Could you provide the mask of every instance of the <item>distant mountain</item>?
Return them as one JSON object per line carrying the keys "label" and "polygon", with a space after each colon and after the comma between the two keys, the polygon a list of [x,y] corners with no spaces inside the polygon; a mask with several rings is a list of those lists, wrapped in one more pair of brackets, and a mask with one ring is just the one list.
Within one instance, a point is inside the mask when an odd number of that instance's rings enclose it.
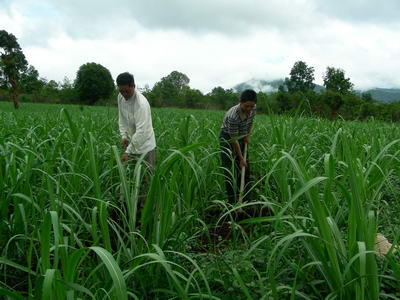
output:
{"label": "distant mountain", "polygon": [[376,88],[365,91],[364,92],[371,94],[372,98],[378,101],[388,103],[393,102],[400,101],[400,89],[395,89],[379,88]]}
{"label": "distant mountain", "polygon": [[[241,92],[246,89],[253,89],[256,91],[261,91],[265,93],[272,93],[278,91],[279,86],[284,84],[284,79],[278,79],[270,81],[257,79],[252,79],[245,82],[236,85],[232,88],[237,92]],[[376,88],[362,91],[358,90],[356,92],[360,94],[363,93],[370,93],[373,99],[380,102],[388,103],[398,101],[400,101],[400,89],[392,88],[394,89],[380,88]],[[316,92],[320,92],[324,90],[324,87],[316,84],[314,89]]]}

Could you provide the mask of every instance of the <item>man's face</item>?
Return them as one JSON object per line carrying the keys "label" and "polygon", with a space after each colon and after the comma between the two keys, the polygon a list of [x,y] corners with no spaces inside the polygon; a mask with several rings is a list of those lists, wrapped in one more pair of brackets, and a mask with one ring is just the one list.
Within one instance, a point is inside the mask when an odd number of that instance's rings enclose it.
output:
{"label": "man's face", "polygon": [[255,102],[251,101],[248,101],[244,102],[240,102],[240,107],[243,112],[247,114],[248,114],[255,108],[256,104]]}
{"label": "man's face", "polygon": [[125,85],[119,85],[118,88],[119,91],[123,97],[127,100],[132,97],[132,96],[134,92],[134,88],[133,86]]}

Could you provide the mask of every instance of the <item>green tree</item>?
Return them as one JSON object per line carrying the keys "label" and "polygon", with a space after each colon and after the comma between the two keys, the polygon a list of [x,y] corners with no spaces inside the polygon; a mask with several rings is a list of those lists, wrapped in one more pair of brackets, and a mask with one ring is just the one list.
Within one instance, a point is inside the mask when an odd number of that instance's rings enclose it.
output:
{"label": "green tree", "polygon": [[371,94],[372,93],[366,92],[365,92],[361,94],[361,97],[364,101],[369,102],[373,102],[373,98]]}
{"label": "green tree", "polygon": [[360,118],[361,114],[362,104],[365,103],[362,98],[352,93],[348,93],[342,96],[343,100],[343,104],[342,104],[338,113],[343,119],[348,120],[355,120]]}
{"label": "green tree", "polygon": [[186,75],[182,73],[177,71],[173,71],[166,77],[165,78],[165,79],[170,81],[174,86],[176,89],[181,90],[182,90],[182,88],[189,85],[190,80]]}
{"label": "green tree", "polygon": [[271,105],[270,100],[267,94],[261,91],[257,93],[257,112],[262,113],[268,113],[270,108],[271,109],[272,109]]}
{"label": "green tree", "polygon": [[161,80],[154,85],[152,92],[154,99],[154,105],[157,106],[177,106],[181,102],[179,98],[179,90],[173,85],[172,81],[165,77],[164,76]]}
{"label": "green tree", "polygon": [[59,84],[54,80],[49,80],[51,81],[46,82],[48,81],[45,82],[44,89],[47,95],[51,97],[53,96],[53,97],[57,96],[57,95],[59,91]]}
{"label": "green tree", "polygon": [[113,79],[108,69],[103,66],[99,64],[93,63],[87,63],[82,65],[77,72],[75,83],[75,87],[79,101],[91,105],[95,104],[99,99],[105,99],[109,98],[112,94],[115,87]]}
{"label": "green tree", "polygon": [[212,103],[214,103],[221,109],[226,109],[238,103],[239,102],[239,98],[237,94],[231,89],[225,89],[221,87],[215,87],[208,95],[211,99]]}
{"label": "green tree", "polygon": [[343,94],[347,93],[352,92],[353,86],[353,85],[350,80],[350,78],[346,78],[344,70],[337,68],[331,67],[327,67],[327,69],[323,77],[324,85],[327,90],[330,90],[338,92]]}
{"label": "green tree", "polygon": [[73,103],[78,97],[76,91],[73,86],[73,84],[69,78],[65,76],[63,80],[63,81],[58,84],[59,88],[59,96],[62,103]]}
{"label": "green tree", "polygon": [[280,112],[284,112],[291,109],[292,107],[290,101],[290,99],[288,93],[285,89],[283,85],[280,85],[277,93],[276,99],[279,109]]}
{"label": "green tree", "polygon": [[359,114],[361,119],[366,119],[375,115],[377,111],[377,106],[379,105],[373,102],[364,102],[360,107],[360,114]]}
{"label": "green tree", "polygon": [[31,64],[26,70],[26,71],[21,74],[20,79],[20,87],[22,92],[30,94],[39,92],[44,86],[45,82],[39,78],[39,73]]}
{"label": "green tree", "polygon": [[11,94],[15,109],[19,108],[18,96],[19,92],[19,82],[22,71],[23,73],[27,68],[28,63],[16,38],[14,35],[4,30],[0,30],[0,75],[3,86],[11,87]]}
{"label": "green tree", "polygon": [[306,62],[301,61],[297,61],[292,68],[290,72],[290,78],[285,78],[285,83],[289,92],[291,93],[298,92],[306,92],[314,89],[315,85],[313,82],[315,78],[314,77],[314,68],[307,66]]}
{"label": "green tree", "polygon": [[203,101],[204,96],[200,90],[195,89],[191,89],[191,88],[187,86],[183,88],[183,93],[185,101],[185,106],[188,108],[204,108],[202,104],[202,99]]}
{"label": "green tree", "polygon": [[59,85],[55,80],[51,80],[46,83],[46,88],[51,89],[49,90],[55,91],[59,89]]}
{"label": "green tree", "polygon": [[344,103],[344,95],[341,93],[337,91],[331,90],[327,90],[321,94],[322,102],[326,104],[327,106],[326,108],[327,116],[329,120],[333,120]]}
{"label": "green tree", "polygon": [[166,106],[185,107],[185,94],[189,84],[190,80],[186,75],[177,71],[172,71],[168,76],[162,77],[160,81],[155,84],[153,88],[151,93],[148,93],[149,99],[151,104],[155,106]]}

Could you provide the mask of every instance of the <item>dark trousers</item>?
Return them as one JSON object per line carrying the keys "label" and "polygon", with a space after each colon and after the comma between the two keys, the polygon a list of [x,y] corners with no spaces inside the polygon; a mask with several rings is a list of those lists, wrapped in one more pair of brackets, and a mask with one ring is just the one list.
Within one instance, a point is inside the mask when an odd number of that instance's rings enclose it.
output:
{"label": "dark trousers", "polygon": [[[240,162],[232,146],[229,142],[230,138],[229,134],[222,132],[221,131],[220,135],[221,159],[225,183],[229,202],[233,204],[237,202],[239,198],[241,175]],[[247,166],[245,169],[245,186],[243,194],[246,194],[250,186],[250,165],[249,154],[247,151],[247,159],[246,157]],[[245,147],[244,138],[238,140],[242,154],[244,155],[244,145]],[[247,194],[243,201],[249,201],[249,195]]]}

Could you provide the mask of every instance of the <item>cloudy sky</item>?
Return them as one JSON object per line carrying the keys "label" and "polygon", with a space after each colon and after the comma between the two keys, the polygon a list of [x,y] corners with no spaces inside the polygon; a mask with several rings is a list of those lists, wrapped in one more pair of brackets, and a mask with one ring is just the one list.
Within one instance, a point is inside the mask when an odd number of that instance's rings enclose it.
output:
{"label": "cloudy sky", "polygon": [[236,84],[254,78],[269,80],[287,77],[294,63],[300,59],[315,68],[316,82],[321,84],[323,74],[327,66],[342,68],[358,89],[365,89],[375,87],[400,88],[400,0],[205,0],[118,0],[114,1],[88,0],[0,0],[0,28],[12,33],[16,36],[28,60],[39,72],[42,77],[60,81],[66,76],[70,79],[74,79],[79,66],[88,62],[100,63],[111,71],[114,78],[120,73],[126,71],[133,73],[139,86],[152,85],[174,70],[185,73],[190,79],[190,86],[208,93],[215,86],[230,88]]}

